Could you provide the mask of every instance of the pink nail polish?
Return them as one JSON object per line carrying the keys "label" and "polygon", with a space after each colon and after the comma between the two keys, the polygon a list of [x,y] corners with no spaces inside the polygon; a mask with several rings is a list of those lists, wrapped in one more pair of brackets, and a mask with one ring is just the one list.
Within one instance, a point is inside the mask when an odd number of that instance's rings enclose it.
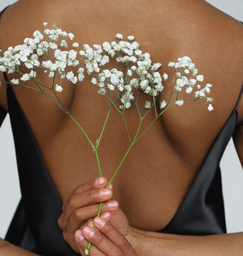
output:
{"label": "pink nail polish", "polygon": [[109,206],[110,210],[114,210],[118,207],[118,203],[115,201],[109,201],[108,204],[108,208]]}
{"label": "pink nail polish", "polygon": [[100,192],[100,196],[103,197],[109,197],[111,194],[111,190],[106,189],[102,189]]}
{"label": "pink nail polish", "polygon": [[111,213],[107,212],[100,215],[102,216],[100,216],[102,219],[109,220],[111,215],[109,214]]}
{"label": "pink nail polish", "polygon": [[96,217],[94,220],[96,225],[99,227],[103,227],[105,224],[104,220],[100,219],[102,218]]}
{"label": "pink nail polish", "polygon": [[83,233],[88,237],[92,237],[95,233],[94,229],[87,227],[86,226],[83,230]]}
{"label": "pink nail polish", "polygon": [[99,186],[105,183],[105,178],[101,177],[100,177],[96,179],[95,184],[95,185]]}
{"label": "pink nail polish", "polygon": [[75,235],[76,240],[78,241],[82,241],[84,238],[81,233],[82,232],[76,232]]}

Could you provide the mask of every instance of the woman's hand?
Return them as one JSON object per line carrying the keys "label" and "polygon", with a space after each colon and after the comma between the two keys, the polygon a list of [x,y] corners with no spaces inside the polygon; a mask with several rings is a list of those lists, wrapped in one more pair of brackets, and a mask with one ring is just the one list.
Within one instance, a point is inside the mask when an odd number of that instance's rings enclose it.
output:
{"label": "woman's hand", "polygon": [[[122,234],[114,227],[111,224],[108,220],[112,218],[110,213],[108,212],[101,215],[101,217],[95,217],[94,222],[89,222],[89,225],[85,227],[81,230],[76,231],[75,235],[76,243],[82,255],[85,255],[85,250],[90,242],[92,243],[89,255],[92,256],[137,256],[137,255],[130,243],[132,238],[130,234],[129,229],[126,230],[126,237]],[[96,227],[96,229],[93,229],[94,224]]]}
{"label": "woman's hand", "polygon": [[[59,227],[63,230],[63,234],[64,238],[77,253],[81,252],[77,246],[74,235],[77,230],[87,225],[88,220],[92,219],[96,217],[98,212],[100,202],[104,202],[101,210],[101,214],[105,212],[112,212],[118,208],[118,203],[115,201],[111,201],[112,193],[111,186],[110,189],[105,189],[108,183],[106,178],[102,177],[99,177],[77,187],[74,190],[68,199],[63,205],[63,211],[61,215],[58,220]],[[116,213],[114,216],[118,222],[117,226],[120,227],[121,225],[119,217]]]}

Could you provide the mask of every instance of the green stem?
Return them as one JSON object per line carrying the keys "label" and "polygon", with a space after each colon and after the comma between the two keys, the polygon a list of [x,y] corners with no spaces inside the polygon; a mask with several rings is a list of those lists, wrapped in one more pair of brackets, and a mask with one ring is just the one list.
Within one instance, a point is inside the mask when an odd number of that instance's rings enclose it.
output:
{"label": "green stem", "polygon": [[79,124],[70,114],[71,113],[68,113],[69,117],[73,120],[83,133],[89,142],[94,152],[96,149],[91,141],[83,129]]}
{"label": "green stem", "polygon": [[135,136],[133,141],[133,145],[135,142],[137,137],[140,130],[143,119],[140,119],[140,122]]}
{"label": "green stem", "polygon": [[129,141],[130,144],[131,142],[131,140],[129,132],[125,118],[123,113],[121,113],[123,119],[126,129]]}
{"label": "green stem", "polygon": [[170,104],[162,111],[161,112],[151,123],[143,132],[138,138],[134,140],[133,144],[135,144],[147,131],[159,117],[172,105],[176,102],[173,102]]}
{"label": "green stem", "polygon": [[97,149],[96,147],[95,153],[97,161],[99,172],[100,177],[102,177],[102,175],[100,163],[98,155]]}
{"label": "green stem", "polygon": [[111,111],[112,106],[112,104],[109,108],[105,121],[103,126],[102,129],[101,133],[98,140],[97,148],[98,150],[99,144],[100,143],[104,130],[106,125]]}
{"label": "green stem", "polygon": [[133,142],[129,147],[122,160],[116,170],[114,174],[106,187],[107,189],[109,187],[115,177],[117,173],[124,161],[130,150],[134,144]]}
{"label": "green stem", "polygon": [[157,119],[157,115],[158,116],[156,103],[154,95],[153,96],[153,103],[155,111],[155,115]]}

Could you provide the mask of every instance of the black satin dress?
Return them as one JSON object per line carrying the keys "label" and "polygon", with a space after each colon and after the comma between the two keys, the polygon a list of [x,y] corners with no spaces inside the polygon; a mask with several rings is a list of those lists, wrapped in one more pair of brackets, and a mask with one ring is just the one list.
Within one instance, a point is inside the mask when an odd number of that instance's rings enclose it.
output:
{"label": "black satin dress", "polygon": [[[18,246],[41,255],[48,256],[78,256],[65,241],[62,236],[62,231],[57,224],[57,220],[61,214],[62,210],[62,203],[41,156],[30,128],[23,112],[10,85],[8,85],[7,92],[8,106],[15,144],[20,184],[22,197],[6,236],[6,240]],[[237,102],[230,116],[219,134],[215,140],[191,187],[174,217],[166,227],[158,232],[187,235],[205,235],[226,233],[224,206],[222,193],[221,176],[219,164],[224,151],[229,141],[233,134],[237,121],[237,108],[243,92],[243,86]]]}

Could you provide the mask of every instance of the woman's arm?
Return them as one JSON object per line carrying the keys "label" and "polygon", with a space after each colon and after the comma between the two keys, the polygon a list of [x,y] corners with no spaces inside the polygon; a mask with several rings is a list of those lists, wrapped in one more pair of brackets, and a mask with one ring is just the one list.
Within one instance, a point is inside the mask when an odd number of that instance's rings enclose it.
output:
{"label": "woman's arm", "polygon": [[[95,218],[95,223],[97,230],[91,228],[87,229],[87,227],[77,231],[75,234],[76,242],[82,254],[90,241],[92,244],[90,252],[90,256],[111,256],[115,255],[128,256],[146,256],[150,255],[163,256],[226,256],[230,255],[235,256],[243,255],[243,233],[231,234],[200,236],[195,236],[177,235],[143,231],[131,228],[129,234],[125,236],[128,240],[125,243],[126,239],[107,221],[103,220],[103,224],[101,226],[97,220],[99,218]],[[128,242],[129,241],[135,251],[134,252]],[[115,250],[117,254],[113,254]]]}
{"label": "woman's arm", "polygon": [[175,235],[141,231],[141,230],[132,229],[134,240],[134,246],[136,251],[139,256],[151,255],[164,256],[206,256],[223,256],[230,255],[234,256],[243,255],[243,233],[227,234],[218,235],[200,236],[193,236]]}
{"label": "woman's arm", "polygon": [[37,254],[35,254],[26,250],[23,249],[11,244],[4,240],[0,238],[0,255],[3,256],[37,256]]}

